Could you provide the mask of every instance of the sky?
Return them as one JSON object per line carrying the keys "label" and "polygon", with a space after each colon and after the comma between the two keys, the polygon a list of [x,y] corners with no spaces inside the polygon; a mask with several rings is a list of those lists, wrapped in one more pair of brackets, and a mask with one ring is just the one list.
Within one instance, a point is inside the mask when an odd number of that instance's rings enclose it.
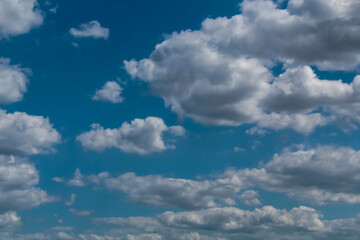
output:
{"label": "sky", "polygon": [[11,240],[258,240],[266,239],[293,240],[356,240],[360,234],[360,144],[358,140],[360,119],[360,0],[189,0],[177,1],[151,0],[0,0],[0,239]]}

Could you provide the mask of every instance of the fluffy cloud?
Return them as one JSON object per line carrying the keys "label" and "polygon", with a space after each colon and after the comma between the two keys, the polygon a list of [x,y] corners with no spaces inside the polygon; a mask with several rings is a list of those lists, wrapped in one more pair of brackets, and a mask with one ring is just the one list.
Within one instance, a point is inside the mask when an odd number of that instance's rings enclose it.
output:
{"label": "fluffy cloud", "polygon": [[109,29],[107,28],[102,27],[98,21],[90,21],[89,23],[85,23],[80,25],[79,28],[71,28],[69,32],[71,35],[77,38],[82,38],[91,37],[97,39],[101,38],[106,39],[108,39],[109,35]]}
{"label": "fluffy cloud", "polygon": [[106,82],[102,89],[98,89],[95,94],[92,98],[93,100],[98,101],[108,102],[115,103],[119,103],[123,102],[124,99],[123,98],[121,95],[123,89],[117,82],[113,81],[110,81]]}
{"label": "fluffy cloud", "polygon": [[74,174],[74,178],[70,180],[69,180],[68,184],[69,186],[84,187],[86,185],[84,181],[84,177],[81,173],[80,169],[76,169],[75,173]]}
{"label": "fluffy cloud", "polygon": [[248,190],[244,192],[239,196],[239,198],[245,205],[250,206],[254,206],[261,205],[261,201],[259,199],[259,193],[256,191],[252,190]]}
{"label": "fluffy cloud", "polygon": [[359,184],[360,186],[360,152],[346,147],[320,146],[314,149],[305,150],[301,149],[294,151],[286,150],[280,154],[275,154],[273,159],[262,168],[258,169],[249,169],[234,171],[230,171],[226,174],[232,176],[235,174],[248,186],[256,186],[270,191],[281,192],[286,192],[289,196],[294,197],[300,200],[316,204],[347,203],[351,204],[360,203]]}
{"label": "fluffy cloud", "polygon": [[[163,98],[166,105],[181,117],[189,117],[200,123],[215,125],[238,125],[246,123],[256,124],[261,128],[283,129],[290,128],[303,133],[309,133],[317,126],[322,126],[334,121],[339,115],[349,117],[358,121],[350,111],[344,112],[343,107],[350,109],[359,104],[358,77],[350,84],[345,84],[340,81],[321,80],[316,77],[313,71],[308,65],[314,65],[320,68],[334,70],[355,68],[360,62],[359,34],[360,20],[353,11],[354,7],[348,6],[339,7],[333,0],[331,5],[321,0],[290,1],[287,9],[278,9],[274,2],[263,0],[242,2],[242,13],[231,18],[206,19],[198,31],[184,31],[170,35],[166,40],[156,46],[149,58],[138,61],[133,60],[124,62],[126,70],[134,78],[138,78],[149,83],[153,93]],[[269,68],[280,61],[284,64],[286,72],[277,77],[271,75]],[[328,16],[324,15],[330,7],[333,11]]]}
{"label": "fluffy cloud", "polygon": [[17,212],[7,212],[3,214],[0,214],[0,229],[8,231],[16,228],[20,226],[21,224],[21,218],[15,213]]}
{"label": "fluffy cloud", "polygon": [[169,206],[173,206],[186,209],[191,209],[209,207],[215,207],[219,201],[224,204],[234,204],[234,202],[231,198],[241,189],[240,183],[234,184],[236,179],[224,179],[197,181],[175,178],[166,178],[154,175],[142,176],[137,176],[133,173],[127,173],[115,178],[104,178],[103,181],[105,185],[109,190],[125,192],[129,199],[135,203],[152,205],[160,207]]}
{"label": "fluffy cloud", "polygon": [[32,28],[41,25],[43,22],[43,16],[40,10],[37,8],[38,4],[37,0],[2,0],[0,3],[0,38],[12,36],[21,34],[26,33]]}
{"label": "fluffy cloud", "polygon": [[0,109],[0,153],[7,154],[33,154],[46,153],[53,150],[52,146],[55,144],[60,142],[60,134],[53,128],[48,119],[40,116],[34,116],[19,112],[11,113],[6,113],[6,111]]}
{"label": "fluffy cloud", "polygon": [[48,196],[46,192],[36,187],[39,182],[39,176],[37,171],[35,167],[25,159],[16,158],[12,156],[8,156],[0,155],[0,213],[4,213],[8,211],[23,209],[26,209],[38,206],[42,203],[53,201],[54,199]]}
{"label": "fluffy cloud", "polygon": [[10,65],[10,60],[8,59],[0,58],[0,104],[6,104],[16,102],[22,100],[24,94],[27,90],[27,86],[28,80],[26,75],[28,70],[27,69],[23,69],[18,66],[14,65]]}
{"label": "fluffy cloud", "polygon": [[185,130],[180,126],[167,127],[161,118],[153,117],[148,117],[145,119],[135,119],[130,123],[124,122],[119,128],[113,129],[105,129],[97,124],[93,124],[91,131],[83,133],[76,138],[82,145],[85,148],[97,151],[102,151],[109,148],[118,148],[127,153],[147,154],[153,152],[160,152],[170,148],[174,148],[174,145],[166,145],[163,139],[163,134],[168,133],[175,136],[180,136],[184,134]]}

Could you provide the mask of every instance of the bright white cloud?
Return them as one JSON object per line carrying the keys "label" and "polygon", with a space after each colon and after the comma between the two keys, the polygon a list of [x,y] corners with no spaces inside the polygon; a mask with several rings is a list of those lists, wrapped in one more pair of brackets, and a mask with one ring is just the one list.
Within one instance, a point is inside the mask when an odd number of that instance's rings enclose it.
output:
{"label": "bright white cloud", "polygon": [[26,159],[22,159],[11,156],[0,155],[0,213],[4,213],[9,211],[32,208],[44,203],[55,200],[53,198],[48,196],[46,192],[35,186],[39,183],[39,177],[37,169],[30,163]]}
{"label": "bright white cloud", "polygon": [[320,146],[316,148],[307,150],[299,149],[295,151],[286,150],[280,154],[275,154],[272,160],[262,168],[256,169],[249,169],[234,171],[228,171],[226,175],[233,176],[235,173],[247,186],[256,186],[270,191],[281,192],[285,192],[290,196],[306,202],[317,204],[347,203],[349,204],[360,203],[359,184],[360,186],[360,152],[345,147]]}
{"label": "bright white cloud", "polygon": [[261,205],[261,201],[259,199],[259,193],[257,191],[251,190],[247,190],[240,194],[239,198],[242,202],[244,204],[248,206],[254,206]]}
{"label": "bright white cloud", "polygon": [[70,32],[71,35],[77,38],[82,38],[91,37],[97,39],[101,38],[106,39],[108,39],[109,35],[109,29],[107,28],[102,27],[98,21],[90,21],[89,23],[85,23],[80,25],[79,28],[71,28],[69,32]]}
{"label": "bright white cloud", "polygon": [[32,116],[22,112],[8,113],[5,111],[0,109],[0,153],[7,154],[38,154],[53,151],[52,145],[59,143],[61,138],[59,133],[54,128],[47,118],[40,116]]}
{"label": "bright white cloud", "polygon": [[6,104],[10,103],[17,102],[23,99],[23,95],[27,90],[27,86],[28,80],[26,75],[29,70],[21,68],[15,65],[10,65],[10,59],[0,58],[0,104]]}
{"label": "bright white cloud", "polygon": [[43,23],[43,16],[41,12],[38,8],[38,4],[37,0],[0,0],[0,39],[6,37],[27,33],[31,28],[39,26]]}
{"label": "bright white cloud", "polygon": [[106,82],[102,89],[100,89],[96,90],[95,94],[92,98],[93,100],[98,101],[108,102],[115,103],[119,103],[123,102],[124,99],[121,95],[123,89],[117,82],[113,81],[110,81]]}
{"label": "bright white cloud", "polygon": [[97,124],[93,124],[91,131],[83,133],[76,138],[82,145],[85,148],[97,151],[102,151],[109,148],[118,148],[127,153],[147,154],[153,152],[160,152],[170,148],[174,148],[174,145],[167,145],[164,141],[163,137],[164,133],[167,133],[174,136],[179,136],[184,135],[185,130],[180,126],[174,126],[168,127],[161,118],[153,117],[148,117],[145,119],[135,119],[130,123],[124,122],[119,128],[113,129],[105,129]]}
{"label": "bright white cloud", "polygon": [[[240,125],[246,123],[255,124],[260,128],[269,128],[277,130],[291,128],[299,132],[309,134],[315,127],[325,125],[345,116],[357,121],[360,120],[347,110],[359,105],[358,77],[351,84],[319,79],[308,65],[315,65],[320,68],[334,70],[354,68],[360,64],[360,49],[357,43],[360,36],[360,18],[353,12],[354,7],[344,6],[341,14],[336,3],[325,3],[321,0],[311,1],[289,1],[289,9],[279,9],[274,2],[264,0],[246,1],[242,2],[242,13],[229,18],[206,19],[199,31],[185,31],[174,33],[156,47],[149,58],[138,61],[133,60],[124,62],[126,70],[133,77],[148,82],[154,94],[163,98],[166,105],[181,117],[189,117],[200,123],[215,125]],[[272,76],[269,68],[282,61],[286,71],[278,77]],[[328,7],[334,12],[325,17]]]}

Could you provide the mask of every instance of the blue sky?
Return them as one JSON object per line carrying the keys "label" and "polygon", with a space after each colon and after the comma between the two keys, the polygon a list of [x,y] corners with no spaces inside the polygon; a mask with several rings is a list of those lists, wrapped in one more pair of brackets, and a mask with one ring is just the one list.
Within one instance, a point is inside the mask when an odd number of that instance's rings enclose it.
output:
{"label": "blue sky", "polygon": [[358,16],[360,5],[359,0],[298,0],[282,1],[260,0],[198,0],[194,1],[96,0],[0,0],[0,239],[153,240],[172,240],[295,239],[357,239],[359,235],[360,209],[360,145],[358,141],[360,117],[360,20]]}

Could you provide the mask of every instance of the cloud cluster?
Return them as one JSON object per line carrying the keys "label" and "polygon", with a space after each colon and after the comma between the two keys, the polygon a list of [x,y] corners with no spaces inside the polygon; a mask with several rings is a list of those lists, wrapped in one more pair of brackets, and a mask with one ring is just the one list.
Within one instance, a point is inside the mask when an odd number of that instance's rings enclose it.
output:
{"label": "cloud cluster", "polygon": [[135,203],[151,205],[160,207],[171,206],[187,209],[192,209],[218,206],[216,202],[220,202],[223,204],[234,204],[234,202],[231,198],[241,189],[240,184],[236,185],[232,182],[232,179],[223,179],[199,181],[175,178],[165,178],[157,175],[137,176],[133,173],[126,173],[115,178],[102,178],[103,182],[108,189],[114,191],[120,191],[126,193],[129,199]]}
{"label": "cloud cluster", "polygon": [[195,180],[176,178],[168,178],[157,175],[139,176],[133,173],[126,173],[114,178],[107,172],[101,173],[97,175],[83,176],[77,168],[74,179],[69,181],[69,186],[84,186],[91,184],[103,186],[112,191],[124,192],[132,202],[160,207],[176,207],[184,209],[197,209],[236,204],[237,199],[245,205],[252,206],[260,205],[259,193],[250,188],[258,188],[274,192],[282,192],[300,201],[317,205],[341,203],[354,204],[360,203],[360,173],[360,152],[346,147],[319,146],[313,149],[286,149],[279,154],[275,154],[271,160],[261,168],[243,169],[234,169],[228,170],[217,178],[206,180]]}
{"label": "cloud cluster", "polygon": [[10,113],[0,109],[0,154],[34,154],[45,153],[53,151],[52,145],[59,143],[61,138],[59,133],[54,129],[48,119],[41,116],[35,116],[20,112]]}
{"label": "cloud cluster", "polygon": [[102,27],[99,22],[94,20],[80,25],[79,28],[71,28],[69,31],[70,34],[76,38],[86,38],[91,37],[97,39],[103,38],[104,39],[108,39],[109,35],[109,29],[107,28]]}
{"label": "cloud cluster", "polygon": [[38,0],[2,0],[0,3],[0,39],[7,37],[21,34],[26,33],[32,28],[41,25],[43,22],[43,16],[41,12],[38,8]]}
{"label": "cloud cluster", "polygon": [[[241,5],[241,14],[229,18],[205,19],[200,30],[194,31],[187,30],[168,36],[166,40],[158,44],[148,59],[124,61],[125,68],[132,77],[148,82],[154,94],[163,98],[166,105],[181,117],[189,117],[200,123],[215,125],[240,125],[246,123],[256,124],[260,127],[275,129],[291,128],[302,133],[310,133],[315,127],[329,124],[339,117],[348,117],[358,122],[358,118],[348,110],[359,104],[358,77],[350,85],[340,82],[318,79],[309,65],[329,70],[355,69],[360,63],[360,49],[357,43],[360,38],[360,19],[354,11],[360,4],[339,5],[334,1],[302,1],[290,0],[287,9],[279,9],[273,1],[265,0],[245,0]],[[278,77],[272,75],[269,69],[280,62],[284,64],[285,72]]]}
{"label": "cloud cluster", "polygon": [[98,124],[92,124],[92,130],[88,132],[83,133],[76,138],[81,144],[85,148],[97,151],[102,151],[109,148],[118,148],[127,153],[147,154],[153,152],[160,152],[170,148],[174,148],[174,145],[166,145],[163,138],[163,134],[167,133],[174,136],[179,136],[184,135],[185,131],[181,126],[174,126],[168,127],[161,118],[153,117],[148,117],[145,119],[135,119],[130,123],[124,122],[119,128],[113,129],[105,129]]}
{"label": "cloud cluster", "polygon": [[25,159],[23,159],[11,156],[0,155],[0,213],[4,213],[9,211],[13,211],[35,207],[43,203],[55,200],[52,197],[48,196],[46,192],[35,186],[39,183],[39,177],[38,172],[34,166]]}
{"label": "cloud cluster", "polygon": [[23,69],[18,66],[14,65],[10,65],[10,59],[0,58],[0,104],[6,104],[16,102],[22,100],[24,94],[27,90],[27,85],[28,81],[27,76],[28,69]]}
{"label": "cloud cluster", "polygon": [[117,82],[113,81],[107,81],[103,87],[103,88],[96,90],[95,94],[92,98],[92,100],[97,101],[109,102],[114,103],[119,103],[123,102],[124,99],[123,98],[121,95],[123,89]]}
{"label": "cloud cluster", "polygon": [[283,192],[296,199],[315,204],[347,203],[349,204],[360,203],[360,152],[346,147],[320,146],[314,149],[299,149],[295,151],[286,150],[279,154],[275,154],[272,160],[262,168],[256,169],[249,169],[234,171],[230,171],[226,173],[231,176],[236,175],[247,185],[252,186],[256,186],[270,191]]}

